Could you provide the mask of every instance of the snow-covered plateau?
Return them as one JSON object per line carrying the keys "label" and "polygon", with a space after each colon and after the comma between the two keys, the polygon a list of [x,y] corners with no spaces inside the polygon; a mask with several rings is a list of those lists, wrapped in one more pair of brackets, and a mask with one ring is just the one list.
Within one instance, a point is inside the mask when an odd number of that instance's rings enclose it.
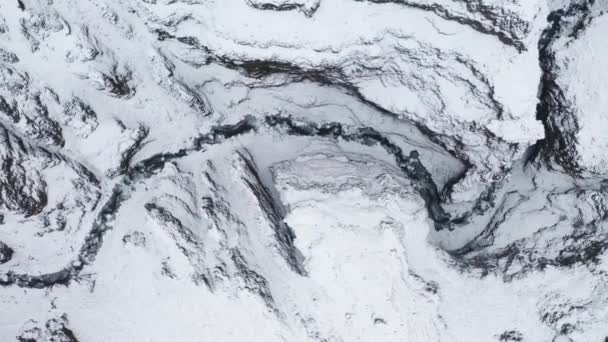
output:
{"label": "snow-covered plateau", "polygon": [[0,341],[37,342],[229,342],[233,341],[296,342],[608,342],[608,0],[0,0]]}

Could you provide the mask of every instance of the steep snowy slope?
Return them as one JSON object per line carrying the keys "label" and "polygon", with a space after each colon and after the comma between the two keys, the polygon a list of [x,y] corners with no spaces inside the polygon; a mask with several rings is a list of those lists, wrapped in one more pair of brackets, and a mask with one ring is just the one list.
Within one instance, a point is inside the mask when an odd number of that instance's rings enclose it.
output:
{"label": "steep snowy slope", "polygon": [[608,338],[608,290],[607,267],[608,231],[604,102],[606,67],[603,38],[608,29],[605,1],[587,0],[65,0],[7,0],[0,3],[0,341],[311,341],[334,342],[367,341],[603,341]]}
{"label": "steep snowy slope", "polygon": [[608,66],[603,60],[606,50],[605,44],[597,42],[608,27],[608,21],[604,13],[608,8],[608,4],[602,1],[574,2],[562,12],[556,14],[551,18],[552,22],[551,28],[546,31],[540,44],[546,74],[543,84],[544,100],[542,104],[541,114],[546,117],[548,133],[546,156],[555,160],[568,172],[590,176],[594,174],[603,175],[606,171],[606,139],[603,133],[606,125],[604,96],[600,96],[605,88]]}

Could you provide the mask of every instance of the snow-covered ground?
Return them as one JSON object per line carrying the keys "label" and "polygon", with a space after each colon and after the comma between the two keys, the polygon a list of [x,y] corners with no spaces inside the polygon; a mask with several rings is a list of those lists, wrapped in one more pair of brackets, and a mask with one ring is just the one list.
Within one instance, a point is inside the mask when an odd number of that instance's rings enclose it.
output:
{"label": "snow-covered ground", "polygon": [[321,342],[380,341],[534,341],[603,341],[608,338],[608,286],[606,257],[608,246],[605,116],[606,70],[604,35],[608,27],[606,2],[585,0],[62,0],[6,0],[0,8],[0,341],[317,341]]}

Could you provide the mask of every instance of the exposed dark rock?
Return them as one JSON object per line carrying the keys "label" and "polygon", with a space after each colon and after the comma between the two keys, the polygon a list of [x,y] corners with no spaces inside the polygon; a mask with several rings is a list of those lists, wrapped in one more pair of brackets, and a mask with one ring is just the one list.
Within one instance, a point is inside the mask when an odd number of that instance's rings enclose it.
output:
{"label": "exposed dark rock", "polygon": [[[149,134],[149,128],[140,124],[137,130],[136,135],[132,144],[126,149],[121,153],[120,159],[120,163],[118,168],[107,171],[107,176],[111,178],[128,173],[131,162],[132,159],[139,150],[143,147],[145,140]],[[123,131],[127,129],[120,123],[123,128]]]}
{"label": "exposed dark rock", "polygon": [[6,20],[4,17],[0,16],[0,34],[4,34],[10,31],[7,25]]}
{"label": "exposed dark rock", "polygon": [[67,319],[67,315],[64,314],[62,317],[58,318],[52,319],[46,322],[45,327],[51,336],[51,341],[55,342],[79,342],[73,331],[66,325],[70,322]]}
{"label": "exposed dark rock", "polygon": [[128,181],[123,183],[118,183],[114,188],[112,193],[99,212],[97,218],[94,222],[91,230],[79,252],[79,262],[76,263],[77,266],[72,265],[75,273],[79,272],[85,264],[91,263],[95,258],[101,247],[105,233],[113,227],[109,224],[115,219],[115,216],[120,206],[129,196]]}
{"label": "exposed dark rock", "polygon": [[462,248],[450,253],[458,260],[462,261],[465,265],[483,270],[485,274],[494,273],[502,274],[505,281],[510,281],[534,271],[543,270],[549,266],[563,268],[586,266],[592,269],[601,262],[600,258],[608,249],[608,229],[607,202],[604,185],[600,190],[588,189],[573,189],[562,192],[557,191],[549,192],[546,198],[547,205],[539,210],[539,213],[546,213],[547,217],[560,213],[560,218],[557,223],[547,223],[536,228],[529,236],[514,241],[501,248],[494,248],[495,235],[500,230],[511,225],[510,219],[518,217],[528,210],[528,215],[534,212],[527,196],[514,192],[505,195],[492,218],[484,230],[469,243]]}
{"label": "exposed dark rock", "polygon": [[[52,156],[47,152],[28,147],[23,140],[13,134],[7,129],[0,124],[0,206],[16,213],[22,214],[27,217],[40,213],[47,204],[46,184],[40,174],[43,168],[52,162]],[[37,169],[24,167],[28,163],[33,163],[38,165]]]}
{"label": "exposed dark rock", "polygon": [[231,259],[235,266],[237,271],[237,275],[243,280],[245,288],[249,291],[259,296],[269,308],[276,311],[275,301],[266,279],[248,265],[240,251],[237,249],[231,249]]}
{"label": "exposed dark rock", "polygon": [[171,238],[180,252],[186,257],[192,266],[194,272],[192,276],[193,282],[198,285],[204,285],[209,289],[213,289],[213,283],[206,267],[204,258],[205,252],[203,243],[197,234],[193,232],[191,228],[183,224],[181,220],[173,214],[170,210],[155,203],[146,203],[144,206],[147,213]]}
{"label": "exposed dark rock", "polygon": [[64,123],[72,126],[76,128],[81,136],[86,137],[96,129],[98,125],[97,115],[91,107],[81,99],[77,97],[73,97],[72,100],[64,105],[64,114],[65,116]]}
{"label": "exposed dark rock", "polygon": [[[208,145],[214,145],[236,136],[252,132],[260,125],[282,130],[286,134],[324,137],[334,139],[339,138],[368,145],[377,143],[395,157],[398,165],[412,181],[426,203],[430,216],[436,223],[436,230],[452,226],[448,216],[441,207],[441,198],[431,176],[421,163],[416,151],[405,157],[400,148],[371,128],[347,128],[338,123],[332,123],[320,125],[294,120],[290,117],[270,116],[261,123],[251,116],[233,125],[224,125],[213,127],[210,132],[196,139],[192,147],[173,153],[156,155],[129,168],[126,179],[116,185],[113,193],[103,206],[80,250],[78,260],[73,262],[65,268],[55,272],[34,276],[9,272],[0,279],[0,284],[5,286],[15,284],[22,287],[43,288],[61,284],[65,285],[79,275],[84,266],[93,262],[103,242],[103,235],[112,228],[111,223],[122,202],[130,196],[130,184],[135,180],[149,177],[172,160],[186,156],[190,152],[203,149]],[[297,254],[292,249],[294,235],[281,221],[281,211],[270,195],[267,190],[251,185],[258,195],[264,210],[276,225],[277,239],[284,245],[288,262],[299,273],[303,273],[303,267],[299,266]],[[183,225],[165,209],[149,202],[145,209],[156,217],[163,218],[163,222],[174,225],[177,236],[188,244],[197,248],[199,243]],[[184,245],[180,247],[186,256],[191,255]]]}
{"label": "exposed dark rock", "polygon": [[279,244],[278,249],[281,254],[294,271],[301,275],[306,275],[306,271],[302,263],[303,257],[298,249],[294,246],[295,234],[291,228],[284,221],[284,212],[277,199],[273,198],[270,192],[264,185],[262,181],[252,158],[246,150],[238,153],[241,161],[243,162],[245,169],[245,173],[242,177],[243,181],[246,182],[249,188],[256,197],[263,213],[271,224],[274,231],[276,240]]}
{"label": "exposed dark rock", "polygon": [[321,125],[299,121],[296,121],[289,117],[277,116],[268,116],[266,119],[266,124],[272,127],[283,128],[285,132],[290,135],[296,135],[315,136],[333,138],[339,138],[368,145],[378,144],[384,148],[388,153],[394,156],[398,165],[401,169],[413,182],[414,186],[424,200],[428,209],[429,215],[435,222],[435,229],[440,230],[452,227],[449,215],[445,212],[441,206],[441,198],[434,182],[430,174],[422,164],[418,158],[418,152],[414,151],[408,156],[404,156],[402,149],[371,127],[367,127],[352,129],[348,129],[337,123],[329,123]]}
{"label": "exposed dark rock", "polygon": [[130,84],[132,77],[131,71],[127,69],[122,73],[118,71],[118,67],[116,65],[107,75],[106,73],[102,74],[103,81],[104,83],[103,88],[111,95],[115,97],[122,98],[129,98],[133,96],[136,91],[134,87]]}
{"label": "exposed dark rock", "polygon": [[578,164],[579,157],[578,144],[576,133],[581,129],[576,112],[576,103],[571,103],[564,89],[570,85],[561,84],[558,80],[559,74],[564,66],[558,64],[556,55],[563,46],[554,46],[557,40],[574,40],[580,36],[593,19],[592,14],[596,0],[576,0],[569,4],[566,8],[557,10],[548,15],[549,26],[543,32],[538,44],[540,65],[543,73],[540,85],[539,97],[540,101],[537,107],[537,119],[541,120],[545,127],[545,139],[538,144],[536,153],[531,157],[544,160],[549,167],[555,167],[554,162],[567,173],[576,176],[581,176],[586,170]]}
{"label": "exposed dark rock", "polygon": [[456,11],[451,11],[442,4],[430,2],[426,3],[421,3],[421,1],[403,0],[354,0],[357,1],[368,1],[376,3],[398,3],[410,7],[432,12],[444,19],[457,22],[470,27],[479,32],[495,36],[504,44],[512,46],[521,52],[527,50],[522,40],[530,30],[530,23],[523,20],[516,14],[500,6],[494,6],[490,4],[486,4],[483,0],[477,0],[467,1],[459,0],[456,2],[461,2],[469,13],[469,17]]}
{"label": "exposed dark rock", "polygon": [[20,72],[11,66],[4,65],[0,64],[0,117],[13,124],[14,130],[25,137],[50,145],[63,146],[64,142],[61,126],[56,121],[52,119],[47,106],[41,97],[41,92],[31,86],[32,81],[27,73]]}
{"label": "exposed dark rock", "polygon": [[[400,118],[402,117],[386,109],[380,104],[370,100],[363,94],[355,82],[356,76],[348,72],[340,65],[327,65],[319,66],[303,65],[277,60],[262,60],[256,59],[234,60],[226,56],[212,55],[214,62],[238,71],[251,78],[262,80],[279,77],[284,83],[295,83],[308,81],[322,85],[341,89],[362,103],[368,105],[384,115]],[[431,47],[421,46],[413,49],[400,48],[397,55],[421,70],[430,70],[434,73],[439,72],[453,83],[460,83],[477,95],[481,105],[485,106],[500,119],[505,115],[503,106],[496,98],[493,85],[475,63],[457,54],[453,55]],[[497,167],[485,159],[500,156],[516,156],[521,149],[518,144],[508,143],[485,127],[476,123],[461,123],[465,132],[472,132],[486,143],[494,153],[481,160],[476,152],[471,151],[460,135],[454,132],[442,132],[429,128],[427,124],[405,115],[404,120],[410,120],[415,127],[432,142],[444,148],[446,152],[460,161],[467,168],[461,174],[450,181],[442,191],[442,198],[450,199],[454,186],[469,175],[469,171],[480,170],[490,170]],[[486,180],[487,188],[476,202],[476,212],[492,206],[484,202],[484,198],[493,191],[494,183],[502,180],[509,171],[510,164],[506,163],[497,171],[490,171],[493,178]],[[436,65],[443,62],[447,59],[469,70],[471,76],[479,85],[472,84],[470,80],[464,81],[461,75],[451,75],[451,71]],[[352,58],[358,72],[354,74],[378,78],[381,71],[362,62],[362,58]],[[437,111],[443,111],[446,118],[451,115],[445,111],[445,103]],[[386,73],[401,73],[393,70],[387,70]],[[438,96],[437,92],[428,96]],[[440,103],[444,100],[437,98]],[[413,73],[412,78],[417,77]]]}
{"label": "exposed dark rock", "polygon": [[21,330],[21,333],[16,337],[19,342],[77,342],[79,341],[74,332],[69,327],[69,321],[66,314],[61,315],[63,316],[49,319],[44,325],[39,324],[39,322],[32,320],[28,321]]}
{"label": "exposed dark rock", "polygon": [[164,228],[169,229],[171,235],[177,235],[176,244],[177,242],[179,248],[186,257],[191,257],[192,255],[191,247],[200,248],[202,245],[191,229],[183,225],[181,221],[165,208],[152,203],[146,203],[145,206],[147,213],[160,223]]}
{"label": "exposed dark rock", "polygon": [[299,10],[304,13],[307,17],[311,17],[316,11],[320,5],[320,0],[312,1],[302,1],[284,0],[278,3],[267,2],[263,0],[246,0],[248,5],[260,10],[285,11]]}
{"label": "exposed dark rock", "polygon": [[[401,114],[407,120],[412,120],[414,125],[433,142],[441,146],[467,167],[459,176],[454,178],[441,190],[442,198],[449,201],[455,185],[459,184],[472,173],[482,174],[488,189],[481,189],[482,196],[474,203],[476,214],[493,206],[483,200],[493,193],[494,182],[499,182],[508,174],[511,160],[524,151],[520,144],[507,142],[484,126],[477,123],[462,123],[457,119],[459,127],[466,133],[440,132],[431,128],[424,122],[419,122],[408,114]],[[352,61],[343,64],[352,66],[346,69],[342,64],[324,64],[320,66],[293,63],[285,60],[239,59],[227,55],[215,54],[192,37],[181,37],[188,38],[188,42],[209,56],[210,61],[241,72],[248,77],[264,81],[270,79],[279,79],[284,83],[294,83],[309,81],[322,85],[341,88],[361,102],[371,106],[384,114],[396,117],[397,115],[362,94],[356,82],[357,77],[377,77],[384,72],[391,75],[395,74],[397,78],[417,80],[418,76],[404,77],[399,70],[378,70],[378,66],[366,64],[364,56],[353,56]],[[502,103],[498,100],[492,83],[476,63],[462,55],[456,54],[429,46],[418,46],[414,48],[399,47],[395,58],[400,58],[422,70],[440,74],[452,83],[456,83],[471,91],[480,105],[488,107],[489,112],[495,113],[497,119],[503,119],[506,114]],[[478,148],[467,145],[462,136],[470,133],[484,141],[493,152],[485,157],[480,157]],[[483,12],[490,18],[498,19],[504,9],[497,7],[492,9],[479,0],[469,9],[472,13]],[[463,68],[470,79],[463,79],[462,75],[454,74],[448,69],[441,66],[447,59]],[[162,39],[181,39],[160,29]],[[528,23],[521,21],[523,31],[529,30]],[[460,217],[460,223],[469,222],[469,216]],[[487,159],[496,159],[501,164],[500,168]],[[441,95],[436,90],[429,93],[431,97]],[[445,111],[445,103],[442,104],[436,111]],[[164,23],[167,27],[173,27],[175,21]],[[523,48],[522,42],[512,43]],[[413,88],[424,87],[412,80],[416,84]],[[447,111],[442,117],[451,116]],[[442,98],[437,98],[437,102],[443,102]],[[516,14],[508,13],[516,18]],[[348,70],[358,70],[353,73]]]}
{"label": "exposed dark rock", "polygon": [[122,239],[123,243],[126,244],[131,244],[138,247],[144,247],[146,244],[146,237],[142,232],[138,231],[133,231],[132,233],[124,235]]}
{"label": "exposed dark rock", "polygon": [[[296,287],[283,292],[271,268],[276,260],[283,261],[274,255],[271,263],[258,262],[257,258],[266,255],[265,247],[275,248],[293,272],[308,277],[295,242],[296,237],[292,229],[284,222],[286,210],[275,195],[273,185],[266,182],[264,170],[259,170],[254,159],[245,148],[237,148],[238,152],[230,157],[230,171],[238,171],[223,178],[222,169],[214,170],[212,145],[221,145],[231,139],[236,143],[255,141],[238,137],[249,134],[269,134],[272,139],[281,136],[298,136],[288,142],[307,140],[327,140],[350,146],[356,145],[373,146],[370,150],[389,153],[395,163],[424,202],[429,217],[434,223],[436,230],[449,229],[470,224],[480,224],[481,233],[460,249],[449,253],[454,258],[448,261],[443,257],[428,263],[430,271],[443,270],[456,264],[467,270],[502,276],[506,282],[551,267],[560,271],[581,267],[596,277],[608,248],[608,211],[607,188],[598,185],[599,180],[592,185],[575,183],[568,189],[561,184],[554,189],[538,188],[529,191],[519,188],[508,180],[511,169],[510,158],[492,160],[498,155],[519,156],[520,143],[507,141],[484,124],[488,121],[503,123],[522,113],[509,113],[521,109],[520,102],[512,106],[502,92],[494,93],[494,78],[506,76],[488,69],[499,69],[504,66],[492,65],[494,54],[505,52],[514,59],[530,57],[523,53],[531,39],[529,35],[531,24],[522,16],[505,9],[521,0],[506,1],[482,0],[367,0],[370,4],[356,7],[377,9],[381,6],[372,4],[390,2],[419,9],[410,12],[420,12],[430,21],[443,19],[462,24],[446,23],[461,28],[457,31],[479,37],[482,41],[494,44],[494,37],[513,48],[498,48],[499,52],[480,53],[480,61],[467,55],[477,53],[475,49],[459,51],[460,43],[441,45],[445,37],[435,40],[425,38],[453,34],[441,32],[440,27],[432,24],[438,32],[432,32],[422,40],[414,30],[386,30],[372,37],[361,35],[362,39],[340,45],[339,41],[331,41],[326,48],[315,42],[309,52],[315,54],[314,58],[291,58],[300,52],[282,54],[287,49],[308,50],[307,38],[300,46],[279,40],[267,42],[273,47],[281,49],[280,53],[249,53],[261,51],[258,43],[228,32],[215,32],[216,37],[208,39],[211,47],[223,52],[215,54],[195,37],[179,35],[192,30],[190,25],[200,24],[195,7],[204,5],[205,1],[191,0],[141,0],[151,6],[124,1],[88,4],[86,8],[97,15],[91,23],[79,22],[74,23],[75,30],[55,11],[59,11],[72,21],[79,11],[70,12],[69,6],[51,1],[34,1],[18,0],[19,12],[13,3],[8,5],[10,18],[11,25],[18,21],[22,31],[8,37],[4,36],[9,27],[0,14],[0,36],[3,46],[0,51],[0,211],[7,214],[7,228],[15,222],[29,220],[35,223],[50,238],[75,232],[85,235],[81,246],[68,245],[66,249],[73,249],[73,259],[61,268],[30,271],[28,263],[19,259],[25,255],[21,249],[22,242],[15,243],[16,254],[4,243],[0,241],[0,265],[10,260],[0,274],[0,286],[13,286],[31,289],[46,289],[42,291],[10,289],[11,293],[58,295],[66,291],[51,288],[58,285],[72,285],[107,273],[88,275],[88,271],[99,269],[89,267],[95,261],[118,215],[139,215],[145,210],[149,217],[159,227],[150,234],[162,234],[163,241],[170,240],[171,257],[159,259],[152,265],[154,273],[174,279],[173,285],[179,285],[189,277],[197,284],[206,285],[210,290],[224,284],[229,291],[246,290],[258,297],[290,327],[301,324],[304,329],[297,332],[308,334],[311,340],[321,341],[340,340],[339,332],[333,333],[330,324],[336,323],[347,310],[346,320],[359,319],[377,329],[387,331],[397,327],[400,319],[410,319],[400,313],[377,310],[382,315],[360,316],[359,308],[347,308],[330,319],[327,326],[304,309],[289,317],[293,312],[279,313],[277,307],[299,309],[300,301],[289,302],[284,306],[278,300],[291,295]],[[593,18],[589,13],[594,0],[575,0],[571,6],[550,16],[550,26],[545,32],[539,45],[544,74],[540,92],[539,118],[545,122],[548,137],[536,150],[538,159],[544,159],[549,166],[555,163],[572,175],[581,175],[580,167],[577,163],[576,137],[572,133],[584,126],[576,120],[573,108],[556,76],[561,66],[555,60],[553,42],[559,37],[568,36],[574,39],[584,34]],[[294,119],[304,113],[271,115],[261,119],[250,116],[235,122],[235,115],[240,118],[243,110],[252,110],[259,116],[262,111],[255,103],[257,96],[277,96],[277,102],[263,103],[263,111],[271,107],[270,113],[290,113],[280,105],[291,100],[278,99],[281,95],[297,97],[280,88],[275,91],[269,89],[309,81],[335,88],[351,97],[350,101],[358,101],[378,110],[370,115],[382,114],[410,121],[429,139],[411,139],[402,132],[385,133],[361,123],[368,121],[359,115],[369,115],[366,111],[359,113],[355,106],[335,104],[330,97],[316,96],[316,91],[303,87],[306,99],[316,103],[323,101],[352,110],[352,123],[348,124],[339,122],[342,112],[329,117],[336,122],[315,123],[320,112],[311,113],[310,119]],[[116,115],[123,104],[131,117],[124,119],[130,126],[145,122],[129,132],[128,141],[120,140],[118,154],[113,149],[111,162],[121,159],[99,179],[84,166],[97,151],[74,149],[73,128],[84,137],[98,127],[98,121],[102,126],[108,122],[108,111]],[[538,317],[533,317],[551,328],[549,339],[557,334],[562,338],[582,331],[585,322],[578,322],[577,318],[590,311],[589,316],[602,317],[583,300],[576,302],[570,298],[549,298],[546,303],[538,303]],[[461,285],[439,283],[419,276],[414,284],[410,282],[412,275],[404,273],[401,280],[396,277],[387,281],[404,281],[407,287],[414,286],[413,295],[424,299],[413,298],[410,303],[422,303],[429,306],[422,312],[417,312],[415,317],[432,317],[429,326],[440,340],[448,328],[446,322],[453,323],[453,316],[444,320],[442,314],[452,315],[452,310],[440,313],[442,296],[454,294],[450,291]],[[426,116],[417,112],[427,105],[400,108],[397,102],[374,100],[373,91],[365,93],[362,80],[373,80],[367,86],[374,87],[373,81],[410,83],[415,97],[424,101],[423,93],[437,101]],[[20,341],[54,341],[77,342],[77,334],[70,329],[66,315],[46,321],[34,322],[16,338]],[[465,170],[451,179],[443,189],[439,189],[417,151],[430,150],[429,154],[448,152],[462,162]],[[244,6],[244,2],[261,11],[300,11],[309,17],[315,14],[326,15],[328,12],[316,12],[320,2],[312,0],[242,0],[240,10],[250,13],[260,13]],[[60,68],[70,69],[59,79],[67,84],[56,92],[48,87],[59,84],[54,80],[47,85],[40,85],[40,65],[35,64],[36,60],[55,61],[49,54],[55,51],[63,51],[57,60]],[[156,69],[150,70],[149,60],[130,62],[125,37],[137,48],[136,41],[140,39],[149,47],[151,43],[158,49],[152,63]],[[90,192],[93,204],[86,206],[83,200],[69,202],[69,195],[62,198],[52,191],[53,182],[48,180],[59,173],[69,192],[71,183],[75,192]],[[124,247],[119,249],[134,255],[158,250],[158,245],[137,249],[130,246],[146,247],[146,235],[138,231],[131,231],[122,237]],[[499,328],[484,332],[486,340],[497,339],[502,342],[523,341],[529,330],[502,330],[520,327],[503,324]],[[469,179],[478,184],[492,183],[463,203],[451,203],[450,196],[456,202],[458,186],[467,187]],[[263,239],[250,233],[259,227],[243,222],[239,212],[242,203],[255,206],[253,215],[249,212],[243,216],[262,220]],[[408,250],[402,253],[396,247],[391,253],[398,254],[399,262],[415,268],[419,264],[410,259],[418,255],[435,255],[418,253],[420,249]],[[161,190],[162,195],[139,202],[142,198],[134,196],[134,203],[146,204],[129,213],[132,203],[121,207],[131,196],[131,191],[142,191],[142,196]],[[86,79],[97,85],[98,93],[85,89],[74,89],[68,83],[73,76]],[[529,222],[532,227],[519,227],[521,220],[512,221],[514,217],[524,217],[540,211],[545,218],[560,218],[553,221],[537,219]],[[467,115],[450,117],[442,122],[451,112],[442,110],[450,105],[450,101],[456,101],[469,111]],[[224,188],[219,180],[235,185],[248,196],[247,201],[239,202],[238,194],[222,195],[234,189]],[[309,308],[319,308],[315,302],[324,299],[323,286],[313,285],[308,289],[314,291]],[[178,130],[191,123],[197,126],[186,129],[188,135],[165,140],[159,135]],[[99,46],[79,54],[81,48],[85,51],[87,42],[98,43],[95,36],[89,34],[88,24],[94,30],[103,31]],[[71,205],[92,215],[76,220],[70,220],[68,213]],[[496,166],[492,173],[481,181],[469,175],[479,176],[478,168]],[[112,103],[106,107],[90,106],[100,102],[87,96],[104,95]],[[19,40],[32,48],[32,52],[18,56],[11,51],[22,52],[23,46],[10,46]],[[169,121],[175,120],[156,132],[153,120],[163,120],[165,111]],[[57,166],[69,165],[69,175],[73,171],[80,177],[75,180],[68,179]],[[212,126],[207,133],[192,137],[192,129],[211,126],[214,122],[225,123]],[[174,123],[183,112],[201,114],[184,122]],[[101,127],[99,132],[86,142],[95,143],[103,139],[105,127]],[[523,238],[516,234],[504,234],[505,227],[521,228]],[[387,227],[377,231],[392,239],[391,230],[396,226],[390,222]],[[408,151],[400,147],[402,137],[405,144],[415,141],[416,150]],[[456,91],[443,93],[439,86],[445,83],[451,90],[464,88],[464,95]],[[316,22],[317,18],[306,19],[297,13],[286,16],[306,22]],[[458,232],[430,232],[433,237],[450,237]],[[452,123],[461,132],[472,133],[472,136],[462,136],[450,131]],[[146,160],[138,161],[134,158],[145,145]],[[225,88],[226,92],[211,99],[215,87]],[[246,241],[255,243],[263,242],[263,248],[247,248]],[[80,95],[65,102],[63,96],[72,92]],[[367,63],[372,59],[388,51],[391,56],[380,56],[377,63]],[[72,153],[83,160],[83,166],[67,155]],[[138,83],[144,80],[148,82],[151,76],[158,86]],[[368,55],[367,46],[377,44],[376,38],[382,43],[368,50],[377,50]],[[481,121],[474,119],[478,108],[483,113]],[[97,208],[102,188],[107,195]],[[196,75],[183,75],[190,68],[196,68]],[[219,107],[214,113],[207,96]],[[351,55],[349,48],[362,50],[361,54]],[[316,62],[321,53],[328,55],[327,60]],[[546,203],[545,207],[533,207],[533,201]],[[224,101],[234,110],[235,114],[224,109]],[[63,128],[69,141],[64,150]],[[185,141],[186,145],[174,150],[174,144]],[[68,36],[56,50],[51,46]],[[266,18],[285,14],[261,13]],[[412,32],[412,37],[399,37],[402,32]],[[202,172],[195,171],[206,162],[208,167]],[[7,236],[7,241],[12,245],[17,238]],[[176,108],[166,108],[164,103],[177,104]],[[162,186],[154,187],[153,181],[163,181]],[[417,213],[418,199],[411,205]],[[295,279],[293,274],[286,274],[284,279]],[[391,298],[400,298],[397,288]],[[475,156],[474,148],[485,151]],[[177,52],[164,48],[178,46]],[[448,172],[442,181],[457,172]],[[392,59],[405,58],[393,65]],[[315,279],[310,279],[301,278],[302,284]],[[146,33],[142,27],[148,27],[152,35]],[[478,35],[471,29],[493,37]],[[502,82],[496,89],[510,85]],[[416,92],[429,84],[425,92]],[[29,259],[35,263],[38,259],[36,255]],[[423,236],[405,234],[406,238]],[[482,288],[489,282],[478,282]],[[176,27],[181,22],[186,22],[184,27]],[[478,281],[467,276],[465,281]],[[399,134],[399,143],[392,138]],[[204,191],[198,192],[201,181]],[[398,233],[404,231],[400,227],[394,230]],[[290,270],[282,264],[279,269]],[[205,85],[194,85],[199,80]],[[268,135],[261,139],[266,144]],[[236,204],[227,203],[236,198]],[[96,291],[95,297],[105,291]],[[108,45],[100,44],[105,38]],[[180,115],[173,116],[172,109]],[[487,303],[480,302],[479,309]],[[522,53],[518,57],[514,49]],[[539,170],[527,170],[534,174]],[[422,247],[432,249],[425,243]],[[53,311],[58,308],[53,302]],[[64,55],[64,47],[69,51]],[[302,111],[310,109],[303,106]],[[124,234],[122,229],[116,233]]]}
{"label": "exposed dark rock", "polygon": [[507,331],[503,332],[499,337],[498,335],[498,341],[503,342],[519,342],[524,340],[523,335],[519,332],[515,330],[509,330],[511,331]]}
{"label": "exposed dark rock", "polygon": [[4,242],[0,241],[0,264],[3,264],[11,260],[13,254],[13,250],[7,245]]}
{"label": "exposed dark rock", "polygon": [[0,48],[0,62],[11,63],[15,63],[19,62],[19,58],[18,57],[15,53],[9,51],[3,50],[5,49]]}
{"label": "exposed dark rock", "polygon": [[[185,83],[176,77],[174,71],[176,66],[159,51],[155,52],[150,61],[153,66],[155,80],[159,85],[170,93],[174,97],[188,104],[190,108],[205,116],[212,114],[212,109],[204,95],[196,90],[190,87]],[[184,41],[186,38],[179,38],[180,41]],[[197,44],[196,42],[192,42],[192,44]]]}
{"label": "exposed dark rock", "polygon": [[103,236],[111,227],[110,222],[114,220],[115,214],[121,204],[127,197],[125,191],[129,187],[119,183],[114,189],[113,193],[100,210],[94,223],[83,244],[80,249],[77,259],[73,261],[67,266],[57,271],[38,275],[20,274],[10,271],[4,274],[0,274],[0,286],[7,286],[16,285],[20,287],[31,288],[46,288],[58,285],[67,285],[79,275],[84,266],[93,262],[103,242]]}
{"label": "exposed dark rock", "polygon": [[205,134],[195,140],[195,149],[202,149],[206,145],[211,145],[220,143],[230,138],[243,134],[249,133],[255,130],[257,126],[257,122],[254,117],[249,116],[233,125],[222,125],[213,127],[210,133]]}
{"label": "exposed dark rock", "polygon": [[161,274],[167,277],[172,279],[176,279],[177,277],[173,270],[172,269],[168,261],[169,260],[164,260],[161,264]]}
{"label": "exposed dark rock", "polygon": [[[68,35],[71,34],[71,28],[67,21],[60,16],[54,10],[42,11],[32,10],[34,11],[28,11],[29,16],[19,19],[20,29],[22,36],[29,42],[31,51],[35,53],[39,51],[41,43],[48,38],[51,34],[63,31]],[[51,7],[45,7],[48,9]]]}
{"label": "exposed dark rock", "polygon": [[60,203],[57,208],[53,209],[48,212],[44,213],[42,217],[43,231],[37,234],[39,236],[43,236],[45,233],[61,231],[64,231],[67,225],[66,217],[63,212],[65,209],[61,203]]}

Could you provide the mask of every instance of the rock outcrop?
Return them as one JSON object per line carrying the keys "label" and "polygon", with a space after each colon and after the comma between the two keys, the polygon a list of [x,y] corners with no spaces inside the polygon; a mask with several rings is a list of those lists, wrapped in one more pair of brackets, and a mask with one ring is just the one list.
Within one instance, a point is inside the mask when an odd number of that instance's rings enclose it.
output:
{"label": "rock outcrop", "polygon": [[541,92],[541,102],[539,106],[539,116],[545,123],[547,137],[542,147],[541,158],[555,162],[566,172],[575,176],[604,176],[607,169],[606,142],[603,132],[606,126],[604,97],[601,95],[608,69],[608,65],[603,59],[604,52],[602,44],[597,41],[608,25],[608,19],[605,14],[608,7],[603,1],[575,1],[565,8],[556,10],[549,15],[550,27],[546,29],[539,43],[541,55],[541,65],[544,70]]}
{"label": "rock outcrop", "polygon": [[608,4],[597,0],[237,0],[210,1],[194,0],[22,0],[0,2],[0,304],[0,340],[29,341],[335,341],[599,341],[607,338],[608,299],[607,148],[604,92],[608,91],[603,32],[608,28]]}

